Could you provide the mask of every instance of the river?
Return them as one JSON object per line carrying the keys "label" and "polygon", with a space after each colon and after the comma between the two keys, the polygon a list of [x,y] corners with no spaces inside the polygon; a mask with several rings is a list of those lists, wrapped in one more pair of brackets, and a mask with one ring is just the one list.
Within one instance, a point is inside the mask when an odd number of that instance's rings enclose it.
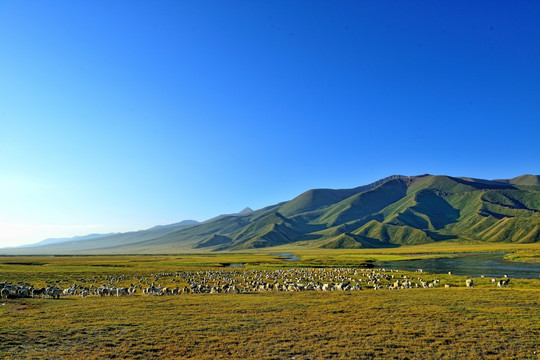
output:
{"label": "river", "polygon": [[540,264],[512,262],[503,259],[505,254],[499,253],[492,253],[488,254],[456,254],[446,257],[377,262],[375,267],[413,271],[420,269],[427,272],[436,273],[447,273],[450,271],[456,275],[478,276],[483,275],[487,277],[501,277],[506,274],[510,277],[515,278],[539,278],[540,274]]}

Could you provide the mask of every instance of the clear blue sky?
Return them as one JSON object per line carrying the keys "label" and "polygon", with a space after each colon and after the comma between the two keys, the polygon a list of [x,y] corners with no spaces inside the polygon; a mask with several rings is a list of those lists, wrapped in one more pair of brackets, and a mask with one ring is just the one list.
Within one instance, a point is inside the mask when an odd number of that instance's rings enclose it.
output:
{"label": "clear blue sky", "polygon": [[540,1],[194,1],[34,2],[0,1],[0,246],[39,241],[44,238],[102,232],[135,230],[186,219],[204,220],[221,213],[237,212],[248,205],[254,209],[289,199],[312,187],[347,188],[365,184],[392,174],[413,175],[427,173],[486,178],[510,178],[526,173],[540,174]]}

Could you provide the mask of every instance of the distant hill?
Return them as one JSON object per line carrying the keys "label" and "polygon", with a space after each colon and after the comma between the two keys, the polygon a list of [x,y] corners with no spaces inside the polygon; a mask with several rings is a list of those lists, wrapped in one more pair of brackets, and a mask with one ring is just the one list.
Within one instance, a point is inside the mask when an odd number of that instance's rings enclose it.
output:
{"label": "distant hill", "polygon": [[194,220],[185,220],[183,221],[171,224],[165,225],[158,225],[151,228],[149,229],[159,229],[170,228],[174,227],[183,226],[194,225],[199,224],[199,222]]}
{"label": "distant hill", "polygon": [[30,247],[48,245],[62,243],[72,241],[77,241],[86,240],[107,236],[113,235],[116,233],[109,233],[105,234],[90,234],[82,236],[77,236],[66,238],[49,238],[38,242],[33,244],[23,245],[19,247]]}
{"label": "distant hill", "polygon": [[100,254],[161,253],[215,251],[233,251],[271,247],[293,243],[304,248],[376,248],[429,243],[448,240],[527,243],[540,241],[540,177],[536,175],[524,175],[511,179],[489,180],[460,177],[426,175],[416,176],[395,175],[370,184],[350,189],[313,189],[303,193],[291,200],[254,211],[248,208],[239,213],[219,216],[201,223],[184,226],[158,227],[143,231],[113,235],[86,240],[21,249],[8,249],[0,252],[7,253],[74,254]]}
{"label": "distant hill", "polygon": [[186,220],[172,224],[155,226],[149,229],[125,233],[92,234],[81,236],[77,236],[69,238],[51,238],[40,241],[36,243],[16,247],[0,249],[0,254],[4,254],[8,249],[10,253],[34,253],[32,249],[24,250],[24,249],[37,247],[36,251],[39,252],[45,249],[48,255],[50,249],[56,253],[64,253],[68,249],[76,251],[85,251],[85,249],[90,248],[97,245],[106,244],[110,241],[114,243],[118,242],[122,242],[128,239],[131,241],[143,241],[148,238],[161,235],[189,226],[199,224],[199,222],[192,220]]}

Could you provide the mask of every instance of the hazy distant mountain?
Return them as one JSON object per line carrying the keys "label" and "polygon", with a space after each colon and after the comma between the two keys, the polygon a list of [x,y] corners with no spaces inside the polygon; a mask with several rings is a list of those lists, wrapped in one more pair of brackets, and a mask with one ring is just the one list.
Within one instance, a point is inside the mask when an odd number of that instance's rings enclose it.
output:
{"label": "hazy distant mountain", "polygon": [[[185,220],[177,223],[165,225],[158,225],[146,230],[123,233],[93,234],[68,238],[51,238],[32,244],[9,248],[10,253],[16,253],[17,249],[26,248],[33,248],[37,247],[37,251],[27,250],[22,250],[22,253],[39,252],[45,249],[47,254],[49,250],[60,253],[64,253],[72,249],[78,251],[83,251],[90,249],[98,244],[108,244],[109,241],[118,241],[122,242],[128,239],[131,241],[143,241],[146,239],[165,234],[189,226],[199,224],[199,222],[192,220]],[[5,253],[8,248],[0,249],[0,254]],[[80,242],[84,240],[89,242]]]}
{"label": "hazy distant mountain", "polygon": [[153,229],[168,228],[180,226],[194,225],[199,224],[199,222],[195,220],[183,220],[183,221],[176,223],[165,225],[158,225],[151,228],[149,230]]}
{"label": "hazy distant mountain", "polygon": [[87,240],[101,237],[108,236],[115,234],[116,233],[108,233],[106,234],[90,234],[82,236],[76,236],[68,238],[49,238],[38,242],[33,244],[23,245],[19,247],[30,247],[48,245],[62,243],[66,242],[73,241]]}
{"label": "hazy distant mountain", "polygon": [[9,253],[20,251],[45,254],[68,253],[176,253],[194,251],[231,251],[269,247],[293,243],[304,248],[365,248],[388,247],[412,244],[422,244],[445,240],[530,243],[540,241],[540,177],[536,175],[524,175],[512,179],[490,180],[429,175],[411,176],[395,175],[370,184],[351,189],[316,189],[307,191],[291,200],[254,211],[248,208],[239,213],[220,216],[195,225],[158,228],[85,240],[21,249],[9,249]]}

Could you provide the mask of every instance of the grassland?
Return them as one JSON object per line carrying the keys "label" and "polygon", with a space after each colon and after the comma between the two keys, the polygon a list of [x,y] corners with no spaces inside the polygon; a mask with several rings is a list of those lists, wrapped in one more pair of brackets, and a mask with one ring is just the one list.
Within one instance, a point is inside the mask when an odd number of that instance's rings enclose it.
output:
{"label": "grassland", "polygon": [[206,294],[172,297],[143,297],[64,299],[53,301],[40,299],[9,302],[0,309],[0,352],[6,358],[181,358],[262,359],[441,358],[502,358],[535,359],[540,334],[538,290],[454,289],[450,288],[403,291],[365,291],[353,293],[274,293],[234,295],[228,294]]}
{"label": "grassland", "polygon": [[[297,244],[290,244],[277,247],[265,251],[268,253],[291,253],[302,258],[300,263],[307,265],[329,264],[330,259],[334,259],[338,262],[333,265],[346,264],[360,265],[367,262],[384,261],[392,261],[416,258],[438,257],[445,256],[449,254],[472,253],[508,253],[505,257],[508,261],[523,262],[540,263],[540,243],[525,244],[505,243],[489,243],[474,241],[469,242],[457,241],[444,241],[436,243],[391,248],[369,249],[325,249],[323,253],[320,249],[305,248]],[[260,250],[261,253],[266,250]]]}
{"label": "grassland", "polygon": [[[12,359],[26,358],[47,359],[72,358],[103,359],[107,358],[158,359],[190,358],[195,359],[369,359],[377,358],[400,359],[424,359],[428,358],[459,359],[498,358],[537,359],[540,332],[540,279],[512,279],[510,288],[498,289],[487,279],[475,279],[475,289],[464,288],[465,277],[436,274],[421,274],[427,280],[436,278],[451,288],[420,289],[341,292],[279,292],[228,294],[191,294],[174,296],[76,297],[63,297],[59,300],[41,299],[2,299],[0,303],[0,358]],[[41,286],[51,280],[62,279],[61,285],[83,279],[127,275],[126,283],[132,281],[131,275],[149,275],[161,272],[186,271],[209,269],[228,271],[227,264],[241,263],[248,269],[274,269],[285,267],[360,265],[369,260],[411,256],[396,249],[385,249],[373,254],[362,251],[301,252],[299,262],[284,262],[272,254],[213,254],[168,256],[0,257],[0,281],[22,281]],[[537,248],[520,245],[512,253],[534,253]],[[414,251],[422,256],[438,256],[433,251]],[[419,274],[400,272],[412,278]],[[454,250],[471,251],[457,246]]]}

